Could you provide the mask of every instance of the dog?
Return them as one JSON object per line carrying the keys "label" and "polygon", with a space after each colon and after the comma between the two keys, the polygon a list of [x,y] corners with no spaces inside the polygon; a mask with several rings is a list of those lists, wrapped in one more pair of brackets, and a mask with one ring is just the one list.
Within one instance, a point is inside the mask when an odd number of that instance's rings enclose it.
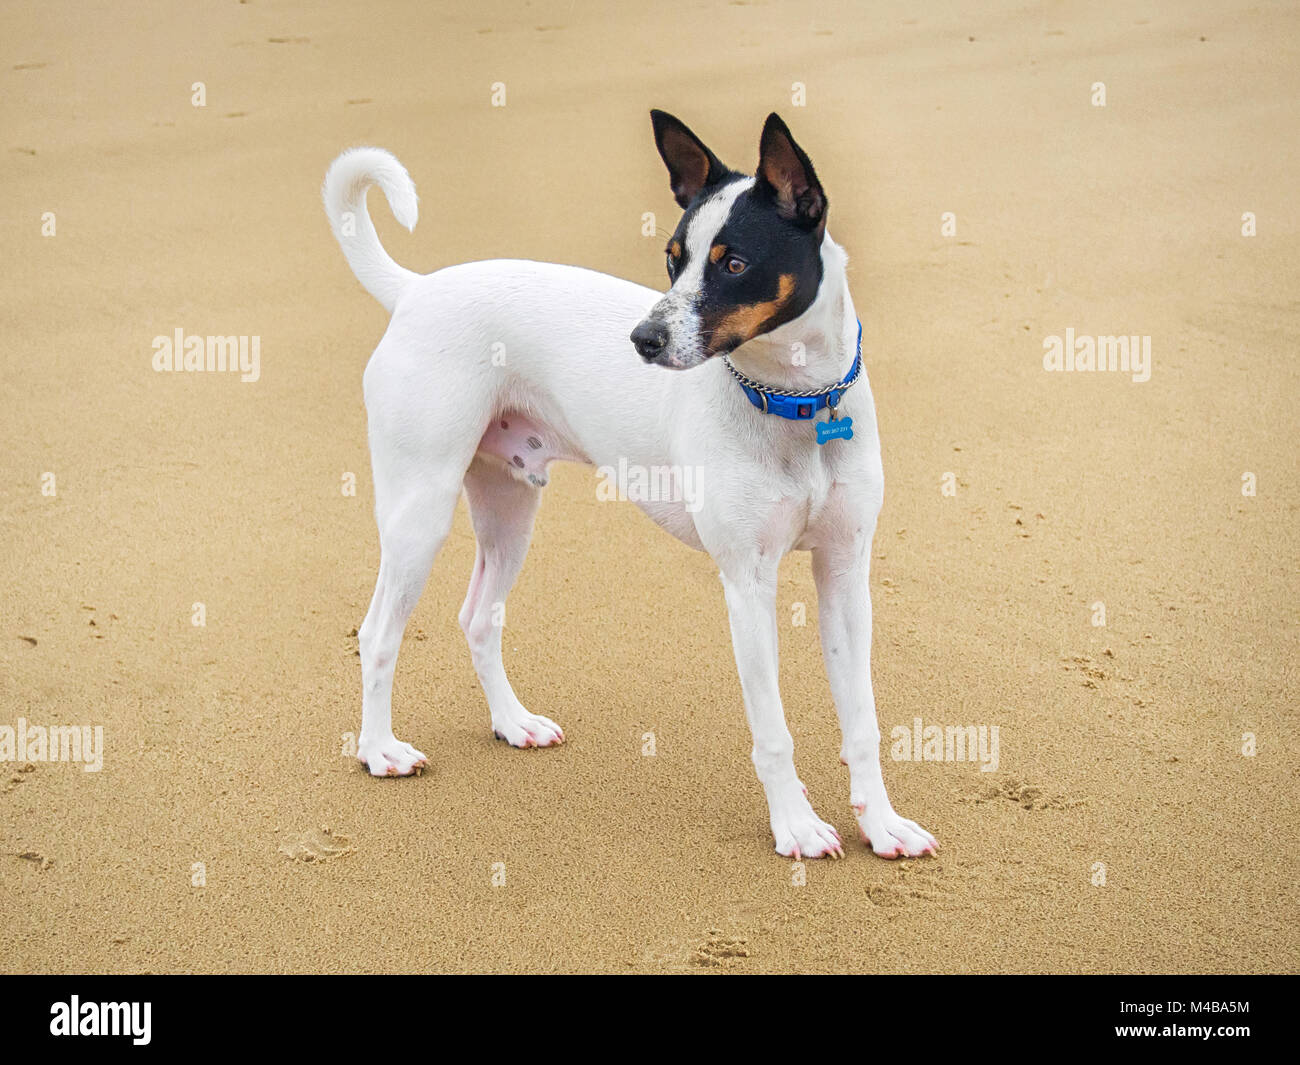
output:
{"label": "dog", "polygon": [[524,708],[506,676],[500,623],[507,595],[523,563],[551,461],[699,470],[701,492],[691,508],[667,492],[639,503],[653,521],[690,547],[708,552],[720,570],[758,780],[765,791],[776,852],[794,859],[845,856],[840,834],[816,814],[798,776],[778,685],[778,626],[775,596],[779,561],[789,550],[811,551],[823,655],[842,733],[841,757],[850,773],[850,801],[863,840],[881,858],[916,857],[936,851],[934,836],[893,810],[883,779],[870,662],[872,618],[868,581],[870,550],[884,490],[874,402],[860,361],[861,330],[847,284],[847,256],[826,232],[828,199],[808,157],[776,113],[765,120],[755,175],[732,171],[675,116],[652,110],[652,131],[682,215],[666,247],[667,293],[578,267],[517,260],[468,262],[422,276],[397,265],[380,243],[365,205],[368,186],[379,185],[399,223],[412,230],[418,214],[414,184],[394,156],[377,148],[348,149],[330,165],[322,192],[331,227],[357,279],[393,316],[363,378],[381,557],[374,595],[359,633],[364,705],[357,755],[373,776],[407,776],[427,766],[425,754],[393,736],[391,686],[403,634],[464,488],[478,548],[460,618],[496,736],[516,747],[547,747],[565,741],[559,724]]}

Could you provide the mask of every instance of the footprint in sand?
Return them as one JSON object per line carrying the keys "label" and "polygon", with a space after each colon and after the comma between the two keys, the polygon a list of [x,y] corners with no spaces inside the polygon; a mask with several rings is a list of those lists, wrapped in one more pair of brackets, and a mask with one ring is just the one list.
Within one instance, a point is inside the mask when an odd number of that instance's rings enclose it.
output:
{"label": "footprint in sand", "polygon": [[717,928],[708,930],[706,939],[695,947],[690,956],[692,964],[708,967],[728,967],[735,964],[741,959],[748,958],[750,954],[745,937],[727,935]]}
{"label": "footprint in sand", "polygon": [[17,772],[10,775],[7,783],[4,789],[6,793],[12,791],[21,784],[28,778],[24,774],[30,774],[35,772],[35,764],[27,763],[22,766],[17,768]]}
{"label": "footprint in sand", "polygon": [[317,863],[331,860],[351,854],[354,850],[350,843],[350,838],[336,833],[328,827],[320,826],[280,844],[277,850],[292,860],[313,863]]}
{"label": "footprint in sand", "polygon": [[959,801],[981,804],[1000,799],[1013,802],[1027,810],[1062,810],[1069,809],[1085,804],[1085,799],[1075,799],[1062,795],[1054,795],[1047,793],[1045,789],[1012,779],[1008,779],[985,786],[978,794],[964,798]]}
{"label": "footprint in sand", "polygon": [[944,881],[944,870],[938,859],[930,858],[925,860],[910,861],[904,860],[890,866],[885,883],[868,884],[865,888],[865,894],[868,901],[879,907],[891,908],[904,906],[916,901],[945,902],[952,900],[952,891]]}

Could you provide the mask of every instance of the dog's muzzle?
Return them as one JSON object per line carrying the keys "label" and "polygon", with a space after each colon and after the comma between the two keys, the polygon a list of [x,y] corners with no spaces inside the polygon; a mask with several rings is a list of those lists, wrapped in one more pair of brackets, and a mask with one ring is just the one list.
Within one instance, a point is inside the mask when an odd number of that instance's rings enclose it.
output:
{"label": "dog's muzzle", "polygon": [[654,362],[663,352],[668,345],[669,335],[667,327],[661,323],[650,319],[645,319],[638,324],[629,337],[640,356],[648,363]]}

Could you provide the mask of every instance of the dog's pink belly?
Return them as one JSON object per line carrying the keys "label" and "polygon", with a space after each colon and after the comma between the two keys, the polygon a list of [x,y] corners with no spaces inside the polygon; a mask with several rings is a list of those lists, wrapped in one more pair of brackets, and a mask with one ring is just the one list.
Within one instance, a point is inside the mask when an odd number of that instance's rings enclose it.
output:
{"label": "dog's pink belly", "polygon": [[515,477],[537,487],[544,487],[548,482],[548,465],[553,460],[585,461],[582,455],[577,454],[547,425],[520,413],[507,411],[497,417],[480,440],[477,453],[495,457],[503,461]]}
{"label": "dog's pink belly", "polygon": [[[592,461],[543,421],[513,411],[507,411],[498,416],[481,438],[477,451],[480,456],[489,456],[504,463],[505,467],[516,479],[540,488],[548,484],[548,464],[555,460],[588,463]],[[692,510],[683,502],[638,502],[637,505],[658,525],[686,545],[698,550],[704,549],[693,521]]]}

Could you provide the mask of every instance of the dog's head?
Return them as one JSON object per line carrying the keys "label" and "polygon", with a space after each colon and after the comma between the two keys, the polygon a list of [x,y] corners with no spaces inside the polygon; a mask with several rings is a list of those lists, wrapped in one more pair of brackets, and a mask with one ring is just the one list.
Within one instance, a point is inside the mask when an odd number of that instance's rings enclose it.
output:
{"label": "dog's head", "polygon": [[729,353],[747,341],[798,317],[813,303],[822,280],[821,244],[825,232],[827,199],[808,158],[777,114],[770,114],[761,133],[759,166],[753,178],[727,168],[679,119],[655,109],[651,114],[657,148],[667,167],[673,195],[684,212],[666,248],[670,289],[630,334],[634,346],[645,361],[679,370],[698,365],[715,355]]}

